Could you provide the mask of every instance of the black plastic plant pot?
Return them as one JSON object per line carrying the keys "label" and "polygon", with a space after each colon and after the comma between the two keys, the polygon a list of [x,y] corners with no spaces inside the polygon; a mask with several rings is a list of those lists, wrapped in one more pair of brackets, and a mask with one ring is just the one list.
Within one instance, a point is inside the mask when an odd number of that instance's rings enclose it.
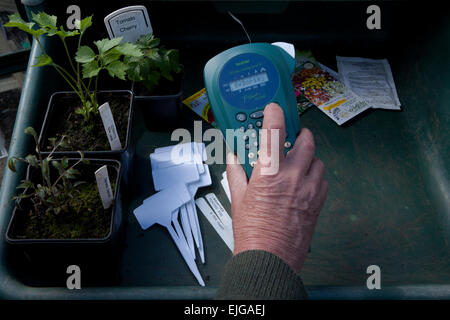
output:
{"label": "black plastic plant pot", "polygon": [[144,84],[134,82],[133,85],[134,98],[136,107],[141,109],[143,115],[146,128],[151,131],[165,131],[169,129],[177,128],[180,124],[180,120],[182,107],[182,85],[184,77],[183,67],[182,70],[179,74],[175,76],[175,80],[172,82],[165,79],[162,79],[160,84],[156,87],[152,94],[148,93],[143,85]]}
{"label": "black plastic plant pot", "polygon": [[[71,91],[67,91],[55,92],[50,98],[49,102],[39,137],[39,143],[43,155],[48,155],[51,150],[51,145],[48,139],[53,138],[59,139],[66,134],[65,129],[79,136],[72,139],[74,142],[70,149],[64,149],[58,148],[53,157],[79,157],[78,151],[82,151],[86,157],[95,158],[120,160],[122,164],[123,174],[123,184],[128,185],[132,171],[132,167],[135,148],[135,144],[133,139],[131,139],[134,102],[133,92],[130,90],[111,90],[109,91],[98,91],[98,99],[99,105],[109,102],[122,146],[121,150],[111,150],[106,132],[101,121],[100,115],[92,115],[92,121],[89,125],[85,125],[82,116],[75,113],[75,111],[80,105],[79,99],[75,92]],[[98,141],[90,141],[90,138],[98,138]],[[115,106],[120,104],[121,108]],[[70,135],[65,139],[70,139]]]}
{"label": "black plastic plant pot", "polygon": [[[76,168],[81,172],[80,179],[89,184],[85,184],[90,188],[95,184],[95,193],[99,198],[96,184],[95,171],[103,165],[107,165],[110,180],[114,195],[113,205],[105,211],[99,199],[97,207],[75,213],[66,213],[62,212],[55,216],[53,212],[48,214],[44,212],[31,218],[35,213],[32,202],[27,198],[21,200],[14,210],[7,229],[6,236],[11,261],[15,269],[24,271],[32,279],[38,279],[39,283],[27,283],[31,285],[56,286],[65,285],[67,277],[66,269],[72,265],[78,266],[83,274],[83,284],[99,285],[110,284],[119,281],[119,268],[124,240],[124,220],[122,212],[122,201],[119,181],[122,173],[121,164],[117,160],[95,159],[89,159],[89,164],[80,163]],[[67,237],[28,237],[30,225],[35,228],[33,232],[49,233],[58,234],[67,233]],[[37,182],[42,180],[42,176],[39,170],[29,166],[27,170],[27,179]],[[75,202],[79,203],[81,196],[74,195]],[[79,159],[70,158],[68,164],[72,164]],[[76,237],[71,233],[77,231],[83,237]],[[56,169],[52,169],[52,174],[56,174]],[[86,222],[86,218],[93,221]],[[53,225],[47,221],[54,221]],[[53,215],[49,219],[47,215]]]}

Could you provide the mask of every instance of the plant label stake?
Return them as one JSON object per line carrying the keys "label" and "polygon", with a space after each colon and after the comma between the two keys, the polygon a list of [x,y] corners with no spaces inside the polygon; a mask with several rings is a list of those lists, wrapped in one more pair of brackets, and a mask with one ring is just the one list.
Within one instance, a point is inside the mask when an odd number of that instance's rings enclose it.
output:
{"label": "plant label stake", "polygon": [[195,205],[194,198],[198,188],[208,186],[212,184],[210,173],[207,165],[202,163],[206,160],[206,153],[204,144],[193,142],[184,144],[160,148],[155,149],[154,153],[150,155],[152,170],[153,182],[156,190],[161,190],[171,185],[176,182],[183,182],[187,184],[191,196],[191,200],[181,207],[180,213],[183,229],[190,249],[195,260],[195,251],[193,245],[194,240],[199,252],[202,263],[205,263],[205,259],[203,243],[198,217]]}
{"label": "plant label stake", "polygon": [[216,213],[207,203],[204,198],[200,197],[194,201],[202,213],[207,219],[209,223],[210,223],[221,238],[231,251],[232,253],[234,249],[234,242],[233,235],[232,226],[226,224],[218,217]]}
{"label": "plant label stake", "polygon": [[122,37],[122,42],[128,42],[135,43],[138,38],[143,35],[149,34],[153,32],[152,28],[146,7],[139,5],[134,6],[130,6],[122,8],[111,13],[104,18],[104,22],[106,26],[110,39],[115,38]]}
{"label": "plant label stake", "polygon": [[99,108],[100,115],[107,135],[111,148],[111,150],[118,150],[122,149],[121,143],[117,131],[116,127],[111,110],[109,104],[107,102],[102,105]]}
{"label": "plant label stake", "polygon": [[141,206],[137,207],[133,212],[141,227],[144,231],[156,223],[166,228],[184,259],[189,268],[201,286],[206,286],[195,263],[189,247],[183,234],[183,232],[178,222],[178,216],[179,208],[192,198],[185,184],[181,183],[176,183],[171,186],[161,191],[146,199]]}
{"label": "plant label stake", "polygon": [[95,175],[99,192],[102,202],[104,209],[108,209],[112,204],[114,199],[114,196],[112,190],[108,173],[107,167],[108,166],[104,165],[98,169],[95,173]]}

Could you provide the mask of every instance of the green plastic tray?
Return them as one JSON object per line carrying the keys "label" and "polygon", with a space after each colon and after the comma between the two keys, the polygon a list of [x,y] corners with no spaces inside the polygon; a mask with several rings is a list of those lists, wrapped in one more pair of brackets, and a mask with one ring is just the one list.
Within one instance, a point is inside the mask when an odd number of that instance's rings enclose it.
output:
{"label": "green plastic tray", "polygon": [[[371,110],[340,128],[317,109],[311,109],[301,116],[301,127],[309,127],[315,135],[317,155],[326,164],[326,178],[329,183],[328,199],[321,213],[308,257],[301,274],[311,299],[450,299],[450,185],[450,139],[449,135],[450,115],[450,18],[442,13],[405,32],[402,22],[392,23],[404,9],[401,2],[384,15],[385,29],[374,33],[327,27],[314,32],[304,32],[292,24],[292,28],[265,33],[263,27],[247,16],[254,41],[292,40],[298,48],[312,49],[320,62],[335,68],[334,55],[360,56],[389,59],[403,110],[399,112]],[[127,224],[126,243],[121,268],[121,283],[111,287],[85,287],[81,290],[69,290],[64,287],[32,287],[25,284],[26,275],[9,267],[4,236],[12,210],[9,199],[20,179],[20,174],[5,173],[0,196],[0,296],[5,299],[207,299],[215,297],[222,270],[231,253],[201,214],[200,221],[205,247],[206,265],[198,265],[206,283],[206,288],[198,286],[168,234],[161,228],[155,226],[143,233],[131,212],[145,198],[153,193],[148,155],[156,147],[170,144],[170,132],[150,132],[144,128],[139,109],[135,109],[133,137],[136,141],[135,180],[133,188],[129,190],[130,201],[124,203]],[[28,68],[10,149],[10,155],[26,155],[31,149],[31,140],[21,133],[26,126],[40,124],[50,94],[59,88],[57,77],[50,68]],[[246,40],[237,27],[221,38],[213,35],[185,31],[185,37],[168,32],[167,38],[180,48],[186,76],[183,90],[185,97],[203,88],[202,69],[208,59],[222,50]],[[229,204],[219,183],[225,165],[210,165],[214,186],[199,190],[199,196],[213,191],[229,211]],[[373,263],[381,267],[381,290],[368,290],[366,268]],[[200,120],[187,108],[184,112],[186,129],[193,130],[193,120]],[[342,4],[341,19],[350,18],[346,14],[349,4]],[[30,62],[40,53],[34,43],[31,51]],[[226,21],[223,14],[210,8],[211,20],[217,15]],[[292,10],[312,9],[296,2]],[[419,6],[413,13],[421,16]],[[210,128],[203,122],[203,129]],[[362,10],[365,4],[358,4]]]}

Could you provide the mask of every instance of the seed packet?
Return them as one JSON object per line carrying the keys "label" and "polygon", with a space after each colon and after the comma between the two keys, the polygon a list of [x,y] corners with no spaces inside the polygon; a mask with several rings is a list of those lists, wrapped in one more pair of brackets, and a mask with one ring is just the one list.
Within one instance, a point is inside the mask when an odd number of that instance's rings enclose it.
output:
{"label": "seed packet", "polygon": [[344,123],[369,108],[371,107],[366,101],[359,97],[343,84],[329,73],[323,70],[319,67],[318,63],[310,51],[296,51],[296,70],[293,80],[295,88],[308,100],[339,125]]}
{"label": "seed packet", "polygon": [[191,96],[183,100],[183,105],[184,104],[190,108],[196,113],[200,116],[206,121],[215,127],[216,127],[213,115],[205,88],[204,88],[199,91]]}

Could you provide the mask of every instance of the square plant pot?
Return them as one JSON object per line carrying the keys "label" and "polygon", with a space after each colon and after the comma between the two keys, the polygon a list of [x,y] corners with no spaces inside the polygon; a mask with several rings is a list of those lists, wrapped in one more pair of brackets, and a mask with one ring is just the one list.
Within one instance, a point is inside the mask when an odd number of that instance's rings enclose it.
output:
{"label": "square plant pot", "polygon": [[146,89],[143,84],[135,82],[133,84],[132,90],[134,93],[134,98],[136,107],[141,109],[146,128],[151,131],[164,131],[176,128],[180,126],[180,120],[182,107],[182,91],[184,76],[184,69],[182,65],[182,71],[176,75],[173,82],[166,79],[162,79],[159,85],[150,94]]}
{"label": "square plant pot", "polygon": [[82,116],[75,114],[75,110],[80,106],[78,97],[74,91],[67,91],[55,92],[50,98],[39,136],[39,143],[43,155],[48,155],[50,151],[51,146],[47,138],[55,137],[59,140],[63,134],[72,142],[69,148],[64,149],[60,148],[54,153],[54,157],[79,157],[78,151],[82,151],[87,158],[115,159],[121,161],[123,172],[123,182],[126,187],[131,179],[132,167],[135,148],[134,140],[131,138],[134,103],[133,91],[128,90],[112,90],[108,91],[98,91],[98,98],[99,106],[105,102],[109,102],[122,147],[120,150],[111,150],[107,136],[100,115],[94,115],[91,123],[87,127],[82,121]]}
{"label": "square plant pot", "polygon": [[[89,159],[89,164],[80,163],[76,168],[81,172],[80,179],[88,183],[81,185],[81,194],[74,195],[76,203],[96,203],[97,206],[75,212],[62,212],[58,214],[41,212],[39,217],[34,210],[32,202],[27,198],[20,200],[19,205],[15,207],[6,232],[6,239],[12,262],[17,269],[23,269],[29,274],[31,278],[38,279],[39,283],[30,283],[30,285],[59,286],[64,285],[67,277],[66,268],[72,265],[79,266],[83,274],[83,284],[90,283],[94,285],[110,284],[119,281],[119,266],[124,240],[124,223],[120,185],[119,181],[122,173],[121,164],[117,160],[97,159]],[[106,164],[114,194],[114,200],[112,205],[108,210],[103,208],[97,189],[95,177],[95,170]],[[43,178],[39,170],[30,166],[27,170],[27,179],[38,181]],[[69,165],[79,159],[69,158]],[[95,188],[95,192],[90,192],[91,188]]]}

